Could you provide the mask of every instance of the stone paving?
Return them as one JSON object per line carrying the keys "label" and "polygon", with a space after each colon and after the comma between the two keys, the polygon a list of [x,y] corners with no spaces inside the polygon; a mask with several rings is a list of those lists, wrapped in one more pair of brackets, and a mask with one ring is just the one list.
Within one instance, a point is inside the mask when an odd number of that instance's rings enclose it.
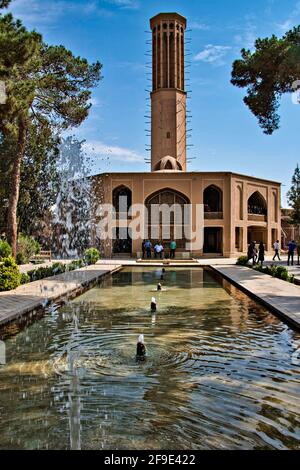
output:
{"label": "stone paving", "polygon": [[300,329],[300,287],[245,267],[239,266],[222,266],[212,265],[212,268],[219,273],[256,299],[290,323]]}
{"label": "stone paving", "polygon": [[40,281],[36,281],[22,286],[12,291],[6,292],[0,292],[0,326],[32,311],[45,306],[51,301],[55,301],[64,297],[72,294],[109,273],[114,272],[122,267],[116,264],[109,264],[103,265],[99,264],[90,266],[74,271],[51,277]]}

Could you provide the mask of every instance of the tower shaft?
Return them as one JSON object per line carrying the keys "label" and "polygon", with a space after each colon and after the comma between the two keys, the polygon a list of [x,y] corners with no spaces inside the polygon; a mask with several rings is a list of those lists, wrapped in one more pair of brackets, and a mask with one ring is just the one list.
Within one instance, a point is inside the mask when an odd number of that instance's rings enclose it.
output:
{"label": "tower shaft", "polygon": [[186,26],[186,19],[177,13],[162,13],[152,18],[150,22],[152,33],[152,63],[153,87],[151,95],[152,114],[151,119],[151,159],[152,171],[171,170],[180,171],[186,171],[186,110],[184,37]]}

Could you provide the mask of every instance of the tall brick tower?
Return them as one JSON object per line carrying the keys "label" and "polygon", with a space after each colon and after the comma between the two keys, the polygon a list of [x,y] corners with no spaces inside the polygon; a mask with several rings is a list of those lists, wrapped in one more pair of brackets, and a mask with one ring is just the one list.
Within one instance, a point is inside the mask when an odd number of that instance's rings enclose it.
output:
{"label": "tall brick tower", "polygon": [[151,119],[151,171],[186,171],[186,110],[184,38],[186,26],[186,19],[177,13],[161,13],[149,20],[152,32],[152,48],[153,86],[151,97],[152,114]]}

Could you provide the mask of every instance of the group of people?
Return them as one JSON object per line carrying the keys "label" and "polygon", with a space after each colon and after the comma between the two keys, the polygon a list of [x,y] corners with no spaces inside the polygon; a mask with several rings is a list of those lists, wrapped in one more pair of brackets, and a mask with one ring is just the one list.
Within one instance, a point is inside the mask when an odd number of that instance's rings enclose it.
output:
{"label": "group of people", "polygon": [[[154,252],[154,257],[157,258],[163,259],[165,256],[165,248],[162,242],[158,241],[154,246],[150,240],[147,240],[142,242],[142,255],[143,259],[148,258],[146,259],[151,259],[152,257],[152,252]],[[170,242],[170,259],[175,259],[177,246],[175,239]]]}
{"label": "group of people", "polygon": [[[248,263],[251,259],[254,265],[258,263],[262,265],[265,259],[265,247],[263,242],[260,242],[259,246],[257,251],[257,245],[256,241],[251,242],[248,248]],[[298,260],[298,266],[300,263],[300,239],[298,245],[293,239],[288,245],[288,258],[287,265],[294,265],[294,259],[295,253],[297,250]],[[277,259],[281,262],[280,253],[280,243],[278,239],[273,246],[274,250],[274,254],[273,261]]]}
{"label": "group of people", "polygon": [[248,251],[248,263],[251,259],[254,265],[258,263],[264,264],[263,263],[265,259],[265,247],[263,243],[264,242],[260,242],[258,250],[257,249],[257,245],[256,241],[254,241],[249,244]]}

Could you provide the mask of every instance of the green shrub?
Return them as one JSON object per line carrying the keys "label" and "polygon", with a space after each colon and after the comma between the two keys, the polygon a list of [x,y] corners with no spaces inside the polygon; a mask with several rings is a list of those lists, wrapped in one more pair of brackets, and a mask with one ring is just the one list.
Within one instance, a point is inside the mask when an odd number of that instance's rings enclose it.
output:
{"label": "green shrub", "polygon": [[67,267],[65,264],[57,262],[58,263],[54,263],[52,266],[44,267],[40,267],[36,269],[29,272],[28,273],[29,276],[31,281],[35,281],[40,280],[57,275],[64,273],[67,269]]}
{"label": "green shrub", "polygon": [[40,253],[41,248],[39,244],[33,237],[27,236],[23,234],[19,234],[17,246],[18,253],[22,256],[22,261],[26,263],[35,255]]}
{"label": "green shrub", "polygon": [[282,266],[278,266],[276,270],[275,277],[279,278],[280,279],[287,281],[289,278],[288,270],[284,267]]}
{"label": "green shrub", "polygon": [[16,261],[18,265],[22,265],[27,264],[29,260],[28,260],[24,254],[24,253],[19,252],[16,257]]}
{"label": "green shrub", "polygon": [[52,267],[41,267],[39,268],[28,272],[28,274],[30,277],[31,281],[35,281],[44,279],[53,275]]}
{"label": "green shrub", "polygon": [[21,276],[21,285],[23,285],[29,283],[30,283],[31,280],[30,277],[27,273],[22,273]]}
{"label": "green shrub", "polygon": [[271,265],[265,267],[259,266],[255,266],[254,268],[255,270],[271,276],[291,283],[294,283],[294,276],[290,276],[287,269],[286,268],[282,266]]}
{"label": "green shrub", "polygon": [[24,284],[44,279],[56,275],[61,274],[67,271],[72,271],[76,269],[81,268],[85,266],[84,260],[74,260],[68,265],[59,262],[55,263],[51,266],[45,267],[40,267],[36,269],[30,271],[26,274],[23,274],[21,278],[21,283]]}
{"label": "green shrub", "polygon": [[66,270],[66,265],[62,263],[57,262],[52,265],[52,271],[53,275],[58,275],[64,273]]}
{"label": "green shrub", "polygon": [[292,283],[293,285],[295,282],[295,277],[296,276],[293,275],[289,276],[288,282]]}
{"label": "green shrub", "polygon": [[253,266],[253,269],[259,272],[260,272],[264,273],[265,272],[265,268],[264,267],[260,265],[255,265],[257,266]]}
{"label": "green shrub", "polygon": [[245,266],[249,265],[248,264],[248,260],[249,261],[247,256],[242,256],[238,258],[236,265]]}
{"label": "green shrub", "polygon": [[85,251],[84,257],[86,264],[91,265],[97,263],[97,262],[100,258],[100,254],[98,250],[95,248],[90,248]]}
{"label": "green shrub", "polygon": [[73,271],[77,269],[79,269],[85,266],[85,265],[84,261],[80,259],[81,260],[75,260],[70,263],[67,267],[68,271]]}
{"label": "green shrub", "polygon": [[6,240],[0,240],[0,260],[5,259],[3,258],[8,258],[12,256],[12,250],[9,244]]}
{"label": "green shrub", "polygon": [[17,265],[15,261],[12,257],[8,257],[3,259],[3,263],[0,267],[0,291],[9,291],[14,289],[21,285],[21,274]]}

